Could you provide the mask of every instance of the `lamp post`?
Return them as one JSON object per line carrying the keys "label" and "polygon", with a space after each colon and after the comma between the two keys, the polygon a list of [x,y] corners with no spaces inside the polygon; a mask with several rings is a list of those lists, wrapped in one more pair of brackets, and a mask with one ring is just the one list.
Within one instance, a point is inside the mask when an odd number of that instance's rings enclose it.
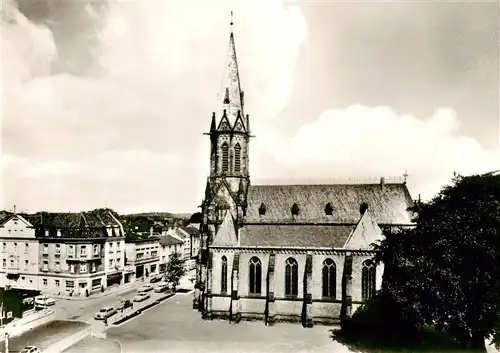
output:
{"label": "lamp post", "polygon": [[5,353],[9,353],[9,336],[8,332],[5,332]]}

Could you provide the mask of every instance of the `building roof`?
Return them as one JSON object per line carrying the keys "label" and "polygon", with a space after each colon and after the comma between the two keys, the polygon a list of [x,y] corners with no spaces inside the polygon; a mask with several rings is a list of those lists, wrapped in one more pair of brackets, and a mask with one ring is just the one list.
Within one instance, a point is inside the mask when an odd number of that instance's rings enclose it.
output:
{"label": "building roof", "polygon": [[126,240],[126,244],[135,244],[153,242],[158,242],[160,239],[160,237],[149,237],[147,238],[129,239]]}
{"label": "building roof", "polygon": [[40,212],[33,214],[20,214],[35,227],[52,228],[73,228],[88,227],[92,228],[111,227],[119,227],[120,223],[112,216],[109,210],[102,209],[92,210],[93,211],[69,213]]}
{"label": "building roof", "polygon": [[238,244],[236,230],[233,218],[231,212],[227,212],[225,217],[217,233],[214,238],[213,243],[214,246],[237,246]]}
{"label": "building roof", "polygon": [[162,235],[158,237],[159,239],[160,245],[165,246],[180,245],[184,244],[182,241],[170,235],[166,234],[167,235]]}
{"label": "building roof", "polygon": [[197,229],[189,225],[190,226],[182,227],[182,231],[183,230],[189,234],[189,235],[194,236],[200,236],[200,234],[199,229]]}
{"label": "building roof", "polygon": [[246,225],[240,229],[240,246],[256,246],[261,247],[272,246],[295,247],[328,248],[342,248],[345,244],[354,227],[345,225]]}
{"label": "building roof", "polygon": [[[261,185],[249,187],[245,223],[275,223],[279,224],[296,223],[338,223],[355,224],[359,221],[361,214],[360,209],[362,204],[366,203],[372,215],[378,224],[411,224],[411,214],[407,209],[414,205],[405,183],[385,183],[383,184],[342,184],[320,185]],[[328,202],[332,208],[332,214],[328,215],[324,212]],[[298,214],[293,217],[291,209],[295,203],[298,208]],[[263,204],[265,209],[265,214],[260,215],[259,210]]]}

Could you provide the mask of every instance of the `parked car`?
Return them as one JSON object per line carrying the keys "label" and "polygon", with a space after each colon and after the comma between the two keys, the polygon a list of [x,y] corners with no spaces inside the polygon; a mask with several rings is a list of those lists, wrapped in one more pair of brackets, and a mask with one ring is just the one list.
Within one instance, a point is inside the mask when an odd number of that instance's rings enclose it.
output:
{"label": "parked car", "polygon": [[169,288],[168,284],[166,283],[162,283],[160,284],[154,288],[154,292],[159,293],[167,291]]}
{"label": "parked car", "polygon": [[38,348],[34,346],[27,346],[21,350],[20,353],[41,353],[41,350]]}
{"label": "parked car", "polygon": [[44,295],[40,295],[35,297],[34,301],[36,305],[44,306],[48,306],[55,305],[55,300]]}
{"label": "parked car", "polygon": [[150,280],[151,283],[154,283],[161,282],[162,278],[162,276],[158,275],[156,276],[152,276]]}
{"label": "parked car", "polygon": [[107,306],[109,307],[104,307],[102,308],[96,313],[94,318],[97,320],[103,320],[108,318],[117,313],[117,309],[112,307],[111,307]]}
{"label": "parked car", "polygon": [[134,303],[135,302],[141,302],[149,298],[150,298],[150,294],[143,292],[139,293],[133,298]]}
{"label": "parked car", "polygon": [[120,308],[124,308],[125,309],[129,307],[132,307],[133,305],[132,301],[129,299],[122,299],[120,302]]}
{"label": "parked car", "polygon": [[138,290],[139,293],[143,292],[147,292],[153,290],[153,286],[152,286],[149,284],[145,284],[141,286]]}

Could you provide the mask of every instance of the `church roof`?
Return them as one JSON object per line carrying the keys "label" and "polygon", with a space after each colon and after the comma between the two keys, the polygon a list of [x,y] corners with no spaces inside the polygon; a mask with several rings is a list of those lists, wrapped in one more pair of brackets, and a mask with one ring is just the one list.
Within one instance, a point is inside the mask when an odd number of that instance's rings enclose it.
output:
{"label": "church roof", "polygon": [[371,216],[371,211],[367,210],[362,216],[355,228],[353,230],[345,244],[345,248],[350,249],[366,249],[370,248],[371,244],[383,239],[383,233],[382,231],[376,222]]}
{"label": "church roof", "polygon": [[296,225],[291,224],[287,225],[246,225],[241,228],[239,233],[241,246],[257,246],[261,247],[270,246],[326,248],[342,248],[346,242],[353,228],[353,225]]}
{"label": "church roof", "polygon": [[214,246],[236,246],[238,243],[235,226],[232,214],[228,211],[225,216],[225,217],[217,233],[214,238],[213,243]]}
{"label": "church roof", "polygon": [[[320,185],[258,185],[249,187],[245,223],[276,223],[281,224],[292,223],[339,223],[356,224],[361,217],[360,209],[365,202],[371,212],[372,216],[378,224],[411,224],[411,214],[407,209],[414,205],[405,183],[388,183],[376,184],[342,184]],[[332,211],[330,216],[324,211],[329,203]],[[292,216],[292,206],[297,209],[298,213]],[[262,209],[266,209],[262,215]]]}

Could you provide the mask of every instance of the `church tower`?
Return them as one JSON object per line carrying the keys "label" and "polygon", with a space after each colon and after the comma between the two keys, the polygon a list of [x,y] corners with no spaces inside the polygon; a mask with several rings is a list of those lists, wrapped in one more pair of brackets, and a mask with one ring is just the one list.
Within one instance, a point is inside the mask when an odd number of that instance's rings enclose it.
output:
{"label": "church tower", "polygon": [[213,113],[211,120],[210,132],[205,135],[210,135],[210,174],[207,180],[204,200],[202,206],[202,222],[205,227],[201,230],[208,236],[208,244],[210,244],[227,212],[231,212],[237,227],[241,222],[245,213],[247,191],[249,183],[249,174],[248,151],[250,137],[249,124],[249,117],[244,112],[244,95],[241,89],[234,37],[231,20],[231,30],[222,90],[217,107],[218,111]]}
{"label": "church tower", "polygon": [[244,95],[241,89],[233,29],[233,22],[231,18],[231,29],[222,86],[217,105],[217,112],[212,112],[210,131],[206,134],[210,139],[210,173],[207,179],[204,199],[202,203],[202,218],[200,226],[202,237],[197,269],[197,281],[199,285],[199,297],[193,305],[202,310],[203,302],[202,298],[205,287],[209,258],[208,247],[212,242],[228,212],[230,212],[236,229],[240,227],[246,212],[247,194],[250,182],[249,175],[249,160],[248,156],[250,135],[249,116],[244,114]]}

